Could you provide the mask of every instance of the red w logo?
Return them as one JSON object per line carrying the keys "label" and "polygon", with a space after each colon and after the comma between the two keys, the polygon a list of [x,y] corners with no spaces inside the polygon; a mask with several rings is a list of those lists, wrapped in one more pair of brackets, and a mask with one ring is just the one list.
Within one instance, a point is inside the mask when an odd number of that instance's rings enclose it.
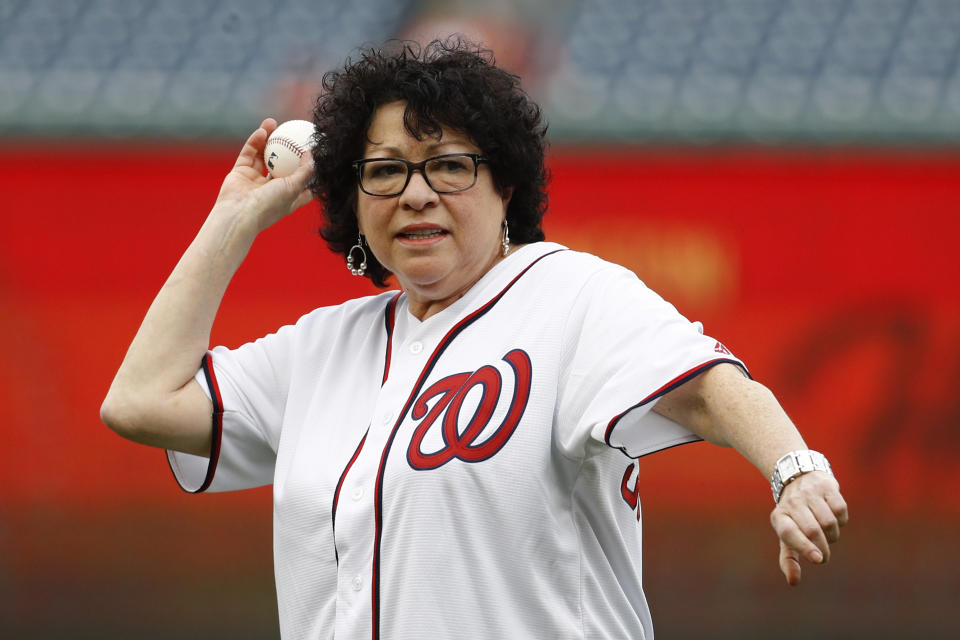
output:
{"label": "red w logo", "polygon": [[[513,396],[502,423],[480,443],[475,442],[487,426],[499,402],[502,385],[501,373],[494,367],[487,364],[474,372],[454,374],[437,382],[423,392],[412,407],[411,418],[421,421],[412,436],[407,455],[411,467],[418,470],[435,469],[455,458],[468,462],[478,462],[493,456],[504,446],[515,430],[526,408],[530,393],[532,368],[529,356],[523,350],[515,349],[506,354],[502,359],[512,367],[515,379]],[[459,429],[461,409],[468,394],[477,385],[483,389],[474,414],[463,430]],[[435,422],[442,414],[441,433],[444,445],[437,451],[424,453],[422,449],[423,440]],[[432,408],[427,405],[433,398],[438,398]]]}

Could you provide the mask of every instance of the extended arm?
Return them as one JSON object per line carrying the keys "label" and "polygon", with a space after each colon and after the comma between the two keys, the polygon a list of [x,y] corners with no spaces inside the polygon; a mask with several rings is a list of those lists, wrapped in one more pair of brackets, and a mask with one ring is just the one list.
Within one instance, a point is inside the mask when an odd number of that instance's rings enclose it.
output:
{"label": "extended arm", "polygon": [[[654,407],[655,411],[683,425],[709,442],[723,446],[732,446],[769,478],[778,459],[788,452],[807,448],[801,436],[774,396],[766,387],[746,377],[739,368],[731,364],[719,364],[662,397]],[[830,545],[839,539],[839,530],[848,520],[847,507],[835,479],[829,473],[814,471],[802,475],[786,486],[779,502],[771,514],[771,523],[780,538],[780,566],[789,584],[798,584],[801,577],[800,556],[816,563],[828,562],[830,555]]]}
{"label": "extended arm", "polygon": [[155,298],[130,346],[101,407],[101,420],[120,435],[140,443],[201,455],[209,455],[211,431],[211,402],[193,378],[207,349],[214,318],[228,284],[244,259],[258,233],[308,201],[311,196],[306,187],[312,173],[308,154],[303,158],[297,171],[287,178],[271,180],[264,176],[263,149],[269,134],[278,124],[268,118],[247,140],[233,168],[225,178],[215,204],[198,233]]}

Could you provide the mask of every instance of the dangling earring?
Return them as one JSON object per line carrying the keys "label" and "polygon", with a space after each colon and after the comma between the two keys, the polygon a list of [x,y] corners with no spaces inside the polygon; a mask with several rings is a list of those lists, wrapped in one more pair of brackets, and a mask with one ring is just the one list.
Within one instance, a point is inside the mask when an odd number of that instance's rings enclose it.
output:
{"label": "dangling earring", "polygon": [[502,254],[504,257],[508,254],[510,247],[510,241],[507,221],[505,219],[502,225],[503,231],[501,243],[502,247]]}
{"label": "dangling earring", "polygon": [[[355,276],[363,276],[367,267],[367,256],[363,247],[364,241],[362,234],[358,234],[357,244],[351,247],[348,252],[346,262],[348,270]],[[359,250],[361,254],[361,259],[359,266],[355,268],[353,255],[356,250]]]}

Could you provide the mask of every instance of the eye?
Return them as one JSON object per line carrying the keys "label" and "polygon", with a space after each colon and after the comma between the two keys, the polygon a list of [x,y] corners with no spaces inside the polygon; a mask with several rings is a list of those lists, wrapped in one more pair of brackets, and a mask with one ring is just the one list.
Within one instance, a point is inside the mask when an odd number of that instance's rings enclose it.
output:
{"label": "eye", "polygon": [[469,170],[470,161],[469,158],[461,157],[456,157],[452,158],[446,158],[435,161],[435,169],[448,173],[455,173],[467,171]]}
{"label": "eye", "polygon": [[364,173],[367,178],[376,179],[380,179],[389,178],[394,176],[401,175],[405,172],[405,167],[402,163],[390,162],[372,162],[367,164],[366,169]]}

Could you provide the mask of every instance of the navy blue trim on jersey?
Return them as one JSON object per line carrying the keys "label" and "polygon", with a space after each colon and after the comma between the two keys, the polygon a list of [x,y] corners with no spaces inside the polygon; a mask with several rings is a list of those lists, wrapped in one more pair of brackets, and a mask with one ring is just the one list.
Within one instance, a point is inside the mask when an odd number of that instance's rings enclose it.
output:
{"label": "navy blue trim on jersey", "polygon": [[[749,378],[749,373],[740,361],[727,358],[719,358],[705,362],[682,374],[667,383],[639,402],[631,406],[610,420],[605,433],[604,440],[608,446],[618,449],[630,458],[635,459],[643,456],[631,455],[625,447],[612,445],[611,440],[612,432],[623,417],[635,409],[656,400],[709,369],[719,364],[728,363],[738,366]],[[690,440],[662,447],[655,451],[659,451],[685,444],[702,440],[699,436],[692,436]]]}
{"label": "navy blue trim on jersey", "polygon": [[400,426],[420,393],[421,388],[443,353],[456,337],[469,326],[493,308],[512,286],[536,264],[543,258],[566,249],[557,249],[539,257],[528,265],[516,276],[492,299],[458,322],[440,341],[418,378],[393,427],[384,447],[377,475],[375,490],[375,535],[373,557],[372,596],[372,640],[380,640],[379,607],[380,574],[379,570],[381,542],[383,527],[383,481],[386,464],[394,439]]}
{"label": "navy blue trim on jersey", "polygon": [[395,312],[397,303],[403,292],[398,292],[390,301],[385,309],[384,320],[387,339],[385,352],[384,371],[381,385],[385,384],[389,374],[392,350],[392,341],[395,324]]}
{"label": "navy blue trim on jersey", "polygon": [[[381,386],[386,383],[389,373],[392,349],[392,341],[395,324],[395,312],[397,304],[402,292],[397,292],[386,306],[384,313],[384,322],[386,334],[386,340],[384,368]],[[369,426],[355,450],[352,456],[339,477],[332,502],[331,517],[331,526],[333,534],[335,559],[339,565],[339,557],[336,542],[335,523],[339,497],[347,474],[359,456],[369,432]]]}
{"label": "navy blue trim on jersey", "polygon": [[369,431],[369,426],[355,450],[355,451],[341,474],[336,487],[332,503],[331,524],[333,534],[335,557],[337,564],[339,564],[339,558],[336,543],[335,525],[336,515],[340,492],[348,472],[357,459],[364,444]]}
{"label": "navy blue trim on jersey", "polygon": [[189,489],[183,486],[173,468],[170,458],[170,454],[167,455],[167,462],[179,486],[187,493],[201,493],[208,489],[214,478],[220,453],[223,427],[223,405],[221,395],[214,371],[212,356],[208,351],[200,364],[209,390],[213,408],[211,419],[212,424],[211,439],[211,446],[208,465],[205,477],[199,488],[195,489]]}

